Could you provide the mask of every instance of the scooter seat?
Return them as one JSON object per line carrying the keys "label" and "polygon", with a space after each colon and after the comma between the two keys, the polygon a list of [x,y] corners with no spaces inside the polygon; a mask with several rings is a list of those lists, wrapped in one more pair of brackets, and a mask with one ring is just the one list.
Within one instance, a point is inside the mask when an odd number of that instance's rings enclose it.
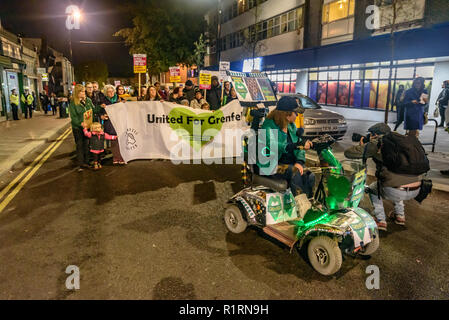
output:
{"label": "scooter seat", "polygon": [[277,192],[283,192],[287,190],[288,186],[288,184],[286,180],[280,179],[274,179],[258,175],[254,175],[252,184],[256,186],[263,186],[271,189]]}

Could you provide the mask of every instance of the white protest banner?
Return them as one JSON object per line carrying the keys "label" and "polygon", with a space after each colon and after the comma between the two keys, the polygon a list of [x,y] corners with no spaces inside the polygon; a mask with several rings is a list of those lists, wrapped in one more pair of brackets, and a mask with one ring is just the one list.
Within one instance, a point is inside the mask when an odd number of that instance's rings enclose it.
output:
{"label": "white protest banner", "polygon": [[121,155],[126,162],[138,159],[169,159],[175,162],[184,162],[192,160],[204,160],[218,159],[240,157],[242,153],[241,136],[248,128],[243,115],[243,109],[238,101],[234,100],[223,108],[213,111],[194,109],[167,102],[152,101],[119,103],[107,106],[106,110],[117,132]]}

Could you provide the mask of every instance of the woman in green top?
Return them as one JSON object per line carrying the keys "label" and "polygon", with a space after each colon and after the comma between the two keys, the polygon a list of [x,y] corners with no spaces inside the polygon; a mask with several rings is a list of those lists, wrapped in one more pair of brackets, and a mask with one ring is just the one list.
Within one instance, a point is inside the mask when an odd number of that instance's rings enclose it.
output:
{"label": "woman in green top", "polygon": [[311,141],[306,141],[297,135],[297,129],[295,125],[296,116],[302,111],[297,99],[287,96],[281,98],[278,102],[276,109],[271,112],[267,117],[258,133],[259,140],[258,144],[259,152],[257,167],[260,175],[264,175],[270,178],[287,180],[289,187],[295,197],[298,189],[307,194],[308,198],[313,197],[313,189],[315,182],[315,177],[313,173],[303,170],[306,160],[304,151],[310,149],[313,145]]}
{"label": "woman in green top", "polygon": [[83,168],[89,168],[89,139],[84,134],[82,124],[84,122],[89,121],[89,117],[93,118],[93,111],[94,107],[91,100],[86,95],[85,89],[83,85],[77,84],[74,89],[74,93],[69,106],[69,112],[71,119],[72,130],[76,145],[77,164],[79,165],[78,171],[83,171]]}

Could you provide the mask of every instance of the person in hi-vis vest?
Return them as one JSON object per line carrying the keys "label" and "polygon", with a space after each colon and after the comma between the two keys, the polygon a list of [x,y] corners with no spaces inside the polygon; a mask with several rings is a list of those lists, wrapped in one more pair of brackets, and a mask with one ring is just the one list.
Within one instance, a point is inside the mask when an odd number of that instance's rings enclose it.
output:
{"label": "person in hi-vis vest", "polygon": [[31,119],[32,117],[33,105],[34,99],[32,95],[32,94],[29,93],[29,89],[27,87],[24,94],[22,94],[21,100],[24,105],[24,108],[25,118],[28,118],[28,113]]}
{"label": "person in hi-vis vest", "polygon": [[11,106],[11,108],[13,116],[13,120],[19,120],[18,115],[19,97],[16,91],[16,89],[12,89],[11,92],[11,94],[9,98]]}

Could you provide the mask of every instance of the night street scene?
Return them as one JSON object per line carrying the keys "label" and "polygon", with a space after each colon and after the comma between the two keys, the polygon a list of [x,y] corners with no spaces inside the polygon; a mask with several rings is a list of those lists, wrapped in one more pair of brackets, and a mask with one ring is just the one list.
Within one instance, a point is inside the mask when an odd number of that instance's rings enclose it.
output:
{"label": "night street scene", "polygon": [[145,300],[155,308],[163,306],[166,319],[279,319],[281,312],[297,313],[302,303],[349,300],[449,301],[449,0],[76,0],[0,1],[0,300]]}

